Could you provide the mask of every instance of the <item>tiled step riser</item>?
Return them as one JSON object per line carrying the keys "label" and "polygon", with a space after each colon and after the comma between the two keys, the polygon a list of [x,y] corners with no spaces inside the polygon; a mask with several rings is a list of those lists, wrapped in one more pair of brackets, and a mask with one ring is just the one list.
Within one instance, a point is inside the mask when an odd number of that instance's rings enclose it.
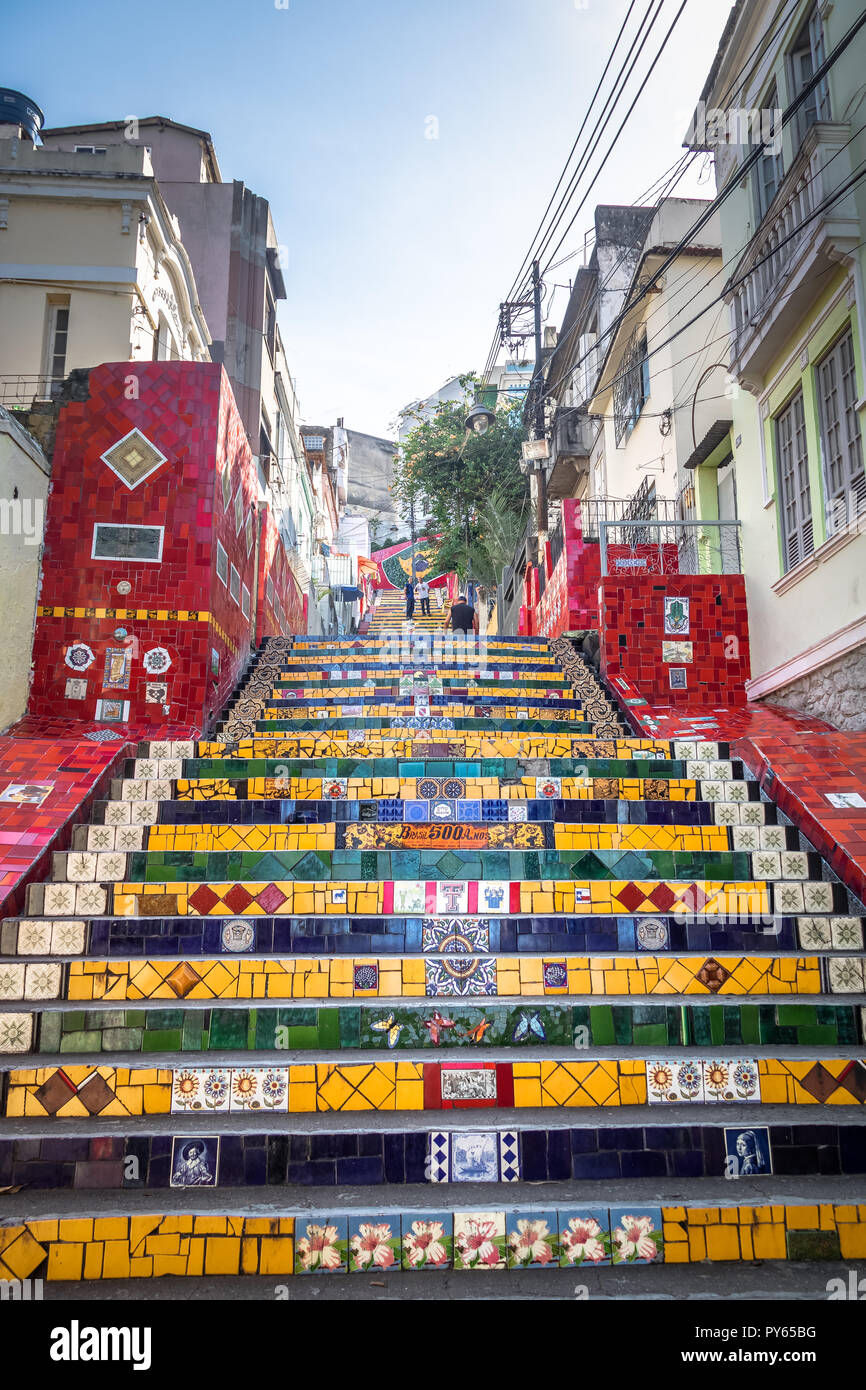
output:
{"label": "tiled step riser", "polygon": [[345,919],[325,918],[117,918],[82,921],[62,919],[12,919],[0,924],[0,955],[30,957],[118,956],[159,956],[260,954],[349,955],[432,953],[453,949],[460,952],[542,954],[595,953],[601,955],[690,952],[749,953],[802,951],[815,954],[863,951],[865,919],[854,916],[779,918],[751,924],[680,919],[660,915],[648,920],[631,917],[509,917],[447,919],[415,917]]}
{"label": "tiled step riser", "polygon": [[[688,1179],[735,1177],[737,1128],[715,1125],[620,1127],[605,1125],[581,1128],[488,1130],[294,1134],[209,1132],[203,1138],[212,1156],[214,1186],[225,1189],[297,1186],[430,1185],[478,1183],[625,1181],[653,1178]],[[196,1135],[185,1132],[135,1136],[49,1137],[0,1141],[0,1185],[22,1185],[34,1190],[169,1190],[181,1151]],[[743,1176],[769,1178],[813,1174],[857,1176],[866,1173],[866,1125],[813,1123],[764,1126],[757,1171]]]}
{"label": "tiled step riser", "polygon": [[173,1008],[151,1003],[120,1009],[104,1002],[83,1010],[74,1006],[30,1012],[18,1004],[0,1012],[0,1053],[8,1066],[21,1064],[23,1054],[159,1054],[162,1059],[171,1053],[197,1054],[213,1052],[248,1053],[260,1065],[259,1054],[269,1054],[269,1061],[279,1061],[279,1052],[340,1052],[443,1051],[482,1055],[493,1051],[520,1054],[541,1048],[690,1047],[859,1046],[865,1042],[863,1006],[809,1002],[739,1005],[724,997],[711,1004],[630,1005],[484,1003],[473,1005],[459,999],[441,1007],[409,1005],[284,1006]]}
{"label": "tiled step riser", "polygon": [[[515,1188],[511,1202],[494,1211],[435,1209],[402,1211],[386,1201],[377,1211],[349,1216],[322,1208],[316,1213],[264,1216],[163,1215],[34,1221],[0,1227],[0,1276],[17,1279],[84,1280],[173,1277],[340,1275],[358,1273],[393,1279],[400,1272],[503,1271],[503,1292],[507,1291],[510,1268],[565,1269],[580,1279],[581,1265],[596,1268],[717,1261],[856,1260],[866,1253],[866,1207],[828,1203],[819,1207],[788,1204],[714,1207],[634,1204],[630,1207],[572,1205],[551,1210],[534,1205],[531,1196],[521,1205]],[[840,1264],[840,1285],[845,1291],[844,1266]],[[435,1281],[426,1292],[435,1297]],[[644,1286],[635,1272],[635,1287]]]}
{"label": "tiled step riser", "polygon": [[866,1063],[847,1054],[817,1056],[807,1050],[804,1057],[705,1054],[607,1058],[579,1053],[578,1060],[443,1062],[396,1060],[243,1065],[114,1066],[109,1062],[18,1067],[0,1072],[0,1114],[13,1118],[65,1121],[191,1114],[204,1128],[228,1113],[308,1114],[342,1112],[434,1112],[457,1124],[465,1111],[603,1110],[663,1111],[673,1104],[686,1106],[696,1119],[702,1111],[758,1105],[770,1119],[775,1106],[863,1107],[866,1103]]}

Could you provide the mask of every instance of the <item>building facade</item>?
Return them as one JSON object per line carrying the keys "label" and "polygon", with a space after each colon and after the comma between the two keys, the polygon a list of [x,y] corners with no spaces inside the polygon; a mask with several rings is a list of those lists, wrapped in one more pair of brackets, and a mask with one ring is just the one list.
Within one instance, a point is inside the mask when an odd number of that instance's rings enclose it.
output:
{"label": "building facade", "polygon": [[713,150],[722,205],[720,211],[724,273],[722,289],[730,317],[734,460],[752,633],[753,673],[748,695],[798,707],[848,729],[866,728],[866,534],[866,485],[862,439],[866,398],[863,349],[866,192],[855,176],[866,154],[862,115],[862,44],[853,43],[836,57],[833,50],[862,11],[856,0],[804,0],[780,21],[775,4],[739,2],[732,13],[686,139],[696,148]]}

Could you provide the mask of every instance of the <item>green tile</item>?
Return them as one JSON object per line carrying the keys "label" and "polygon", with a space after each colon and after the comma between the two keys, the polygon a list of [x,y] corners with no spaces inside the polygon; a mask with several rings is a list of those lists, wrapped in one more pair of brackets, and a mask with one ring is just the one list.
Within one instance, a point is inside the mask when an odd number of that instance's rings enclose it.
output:
{"label": "green tile", "polygon": [[742,1039],[743,1043],[759,1043],[761,1039],[760,1032],[760,1010],[758,1006],[752,1005],[740,1005],[740,1022]]}
{"label": "green tile", "polygon": [[61,1030],[63,1015],[55,1011],[43,1011],[39,1017],[39,1042],[38,1051],[43,1052],[56,1052],[60,1050]]}
{"label": "green tile", "polygon": [[213,1008],[212,1013],[209,1040],[209,1050],[220,1050],[245,1049],[247,1043],[248,1011],[244,1009]]}
{"label": "green tile", "polygon": [[332,1011],[338,1015],[339,1024],[340,1047],[345,1048],[357,1048],[360,1044],[361,1020],[361,1010],[359,1006],[339,1008]]}
{"label": "green tile", "polygon": [[181,1050],[182,1029],[148,1030],[142,1035],[142,1052],[176,1052]]}
{"label": "green tile", "polygon": [[307,1027],[290,1027],[288,1031],[288,1045],[290,1049],[316,1049],[320,1047],[320,1043],[318,1029]]}
{"label": "green tile", "polygon": [[[146,1027],[148,1031],[152,1029],[182,1028],[184,1019],[184,1009],[154,1009],[152,1010],[142,1011],[142,1016],[146,1018]],[[128,1022],[133,1021],[129,1018]]]}
{"label": "green tile", "polygon": [[815,1006],[804,1004],[788,1005],[778,1004],[775,1009],[778,1024],[798,1026],[802,1024],[813,1024],[816,1019]]}
{"label": "green tile", "polygon": [[693,1041],[696,1046],[710,1046],[713,1041],[710,1016],[713,1010],[709,1005],[701,1007],[694,1007],[691,1012],[691,1021],[693,1037]]}
{"label": "green tile", "polygon": [[64,1033],[83,1030],[86,1025],[85,1021],[86,1015],[84,1010],[67,1011],[62,1014],[62,1029]]}
{"label": "green tile", "polygon": [[707,1008],[710,1015],[710,1020],[711,1039],[714,1045],[720,1045],[724,1044],[725,1037],[723,1008],[716,1005],[711,1005]]}
{"label": "green tile", "polygon": [[318,1015],[318,1023],[317,1027],[319,1041],[318,1046],[324,1049],[340,1049],[340,1010],[336,1008],[322,1008],[317,1011]]}
{"label": "green tile", "polygon": [[114,1027],[103,1029],[102,1034],[102,1051],[111,1051],[136,1052],[142,1049],[143,1030],[139,1028]]}
{"label": "green tile", "polygon": [[600,1045],[615,1045],[617,1041],[612,1007],[599,1005],[589,1007],[591,1023],[591,1034],[593,1043]]}
{"label": "green tile", "polygon": [[204,1050],[206,1043],[203,1027],[205,1020],[204,1011],[194,1010],[185,1014],[181,1036],[182,1040],[182,1050],[187,1051],[199,1051]]}
{"label": "green tile", "polygon": [[634,1025],[634,1045],[642,1044],[655,1045],[662,1047],[668,1044],[668,1031],[665,1023]]}
{"label": "green tile", "polygon": [[100,1050],[102,1036],[100,1030],[83,1030],[64,1034],[61,1040],[59,1049],[61,1053],[74,1052],[92,1052]]}

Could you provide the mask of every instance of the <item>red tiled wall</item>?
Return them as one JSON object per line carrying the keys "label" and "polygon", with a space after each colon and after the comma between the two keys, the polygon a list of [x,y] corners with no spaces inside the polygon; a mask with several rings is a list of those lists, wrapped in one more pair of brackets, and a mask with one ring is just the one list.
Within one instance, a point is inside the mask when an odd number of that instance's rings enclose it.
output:
{"label": "red tiled wall", "polygon": [[585,542],[582,534],[580,504],[576,499],[564,499],[562,506],[563,550],[551,574],[549,544],[546,548],[547,583],[538,607],[536,631],[552,639],[566,631],[596,630],[598,626],[598,582],[600,574],[599,546],[596,542]]}
{"label": "red tiled wall", "polygon": [[[294,577],[281,536],[269,508],[265,505],[262,515],[259,554],[257,621],[257,644],[266,636],[286,634],[302,634],[306,632],[306,622],[304,610],[304,597]],[[274,596],[280,608],[268,598],[270,578]]]}
{"label": "red tiled wall", "polygon": [[[621,675],[631,681],[644,698],[682,707],[700,702],[722,705],[735,705],[745,703],[744,683],[750,676],[749,635],[744,581],[742,575],[648,575],[601,579],[599,587],[601,618],[601,669],[608,679]],[[665,633],[665,598],[689,599],[689,629],[681,634]],[[663,660],[663,642],[692,642],[692,660]],[[671,667],[686,670],[686,689],[670,687]]]}
{"label": "red tiled wall", "polygon": [[[224,703],[248,654],[251,624],[216,574],[216,537],[222,542],[242,581],[254,590],[254,547],[248,547],[246,521],[256,503],[255,467],[225,372],[219,364],[153,362],[104,364],[90,371],[90,399],[68,405],[60,412],[47,513],[41,588],[34,646],[30,714],[91,722],[100,697],[129,700],[129,723],[111,725],[120,733],[173,723],[197,729]],[[93,530],[96,523],[164,525],[161,562],[91,560]],[[166,457],[166,462],[131,490],[101,461],[101,455],[136,426]],[[102,689],[106,649],[125,646],[133,649],[129,685],[125,690]],[[78,641],[90,646],[96,659],[86,670],[72,670],[64,661],[67,648]],[[142,658],[153,647],[165,647],[172,663],[164,673],[147,673]],[[166,681],[169,709],[145,701],[145,684]],[[71,676],[88,680],[85,700],[68,699],[64,687]],[[223,468],[231,469],[229,505],[224,506],[221,482]],[[243,516],[239,530],[234,524],[234,496],[239,486]],[[132,583],[130,594],[117,593],[119,580]],[[211,650],[219,655],[218,675],[211,670]],[[115,639],[115,628],[125,628],[128,637]]]}

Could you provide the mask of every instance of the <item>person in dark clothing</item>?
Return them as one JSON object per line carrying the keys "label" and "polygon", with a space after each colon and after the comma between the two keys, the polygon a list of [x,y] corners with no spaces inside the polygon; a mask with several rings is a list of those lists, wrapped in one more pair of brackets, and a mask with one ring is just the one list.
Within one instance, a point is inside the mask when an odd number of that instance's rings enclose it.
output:
{"label": "person in dark clothing", "polygon": [[406,621],[411,620],[414,615],[415,601],[414,586],[411,580],[406,583],[405,589],[406,609]]}
{"label": "person in dark clothing", "polygon": [[451,606],[450,623],[453,632],[462,632],[465,637],[476,630],[477,624],[476,609],[467,603],[466,596],[461,594],[458,598],[457,603]]}

